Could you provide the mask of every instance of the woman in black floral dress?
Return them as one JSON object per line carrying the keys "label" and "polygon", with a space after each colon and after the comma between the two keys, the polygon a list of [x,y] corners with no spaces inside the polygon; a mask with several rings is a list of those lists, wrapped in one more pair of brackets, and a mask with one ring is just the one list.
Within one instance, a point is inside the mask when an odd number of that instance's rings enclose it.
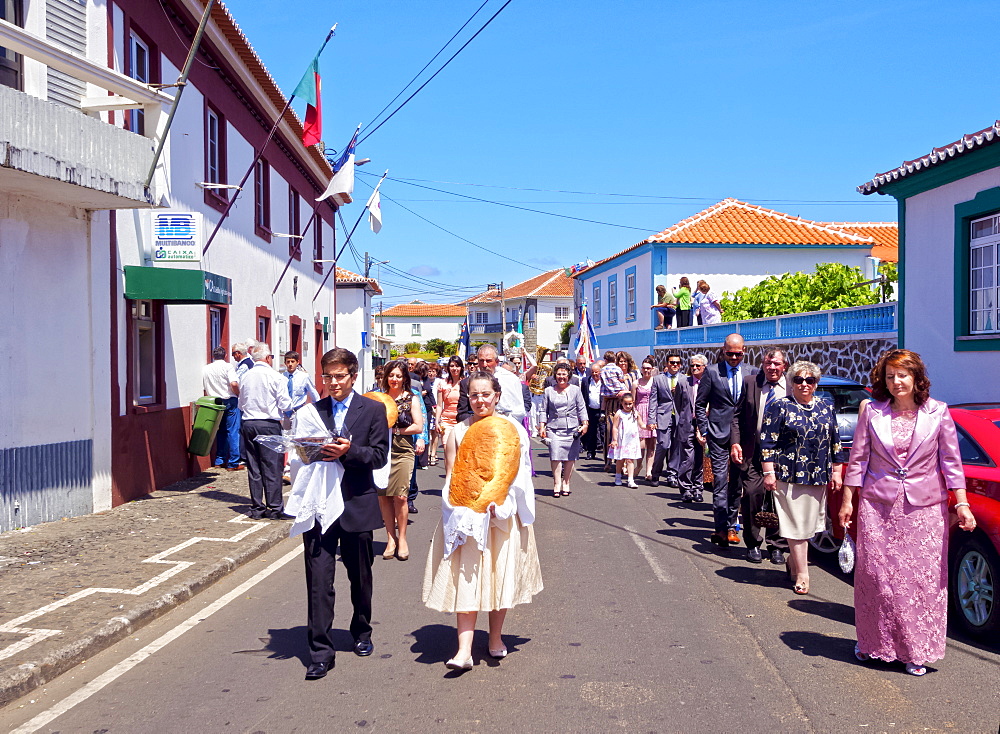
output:
{"label": "woman in black floral dress", "polygon": [[799,360],[791,367],[791,394],[772,403],[765,411],[761,431],[762,464],[765,489],[773,492],[780,533],[789,543],[788,570],[794,581],[794,593],[807,594],[809,589],[808,556],[808,539],[826,527],[826,492],[828,485],[837,490],[841,486],[843,467],[847,457],[841,446],[834,407],[831,401],[815,398],[813,394],[822,372],[816,364]]}

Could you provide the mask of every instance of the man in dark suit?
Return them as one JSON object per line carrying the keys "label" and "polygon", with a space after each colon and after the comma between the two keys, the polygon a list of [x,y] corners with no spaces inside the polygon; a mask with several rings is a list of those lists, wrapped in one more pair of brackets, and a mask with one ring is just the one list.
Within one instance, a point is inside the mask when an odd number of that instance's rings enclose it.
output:
{"label": "man in dark suit", "polygon": [[660,473],[667,461],[667,480],[670,486],[680,486],[681,462],[685,457],[683,452],[677,450],[677,445],[690,430],[691,418],[690,394],[685,376],[680,374],[681,358],[679,354],[672,353],[667,356],[667,370],[655,376],[650,384],[650,393],[648,407],[648,424],[645,429],[656,432],[656,446],[651,473],[651,486],[658,486]]}
{"label": "man in dark suit", "polygon": [[763,529],[753,524],[754,517],[762,508],[765,496],[762,471],[762,458],[760,446],[760,431],[765,409],[787,393],[784,374],[790,362],[782,349],[769,349],[763,356],[761,372],[744,378],[743,387],[731,424],[730,471],[740,475],[743,496],[741,506],[743,521],[743,538],[748,548],[747,559],[752,563],[762,563],[760,547],[765,537],[771,562],[777,566],[785,563],[784,551],[789,547],[776,528]]}
{"label": "man in dark suit", "polygon": [[601,372],[602,362],[595,362],[590,367],[590,373],[581,381],[581,388],[588,415],[588,429],[582,439],[582,445],[590,460],[596,459],[597,454],[603,451],[606,441],[604,416],[602,408],[601,382],[602,384]]}
{"label": "man in dark suit", "polygon": [[303,534],[308,602],[308,640],[311,662],[306,674],[307,681],[322,678],[334,664],[335,651],[330,633],[334,617],[336,552],[339,543],[341,557],[350,582],[353,611],[350,628],[354,641],[353,652],[362,657],[371,655],[374,648],[371,640],[373,531],[383,526],[373,470],[385,465],[389,450],[389,435],[384,404],[354,392],[353,387],[358,374],[358,360],[352,352],[336,347],[324,354],[321,360],[321,378],[329,393],[327,397],[313,404],[322,421],[339,439],[323,447],[323,461],[339,461],[344,469],[340,485],[344,510],[324,533],[318,523]]}
{"label": "man in dark suit", "polygon": [[743,379],[748,375],[757,373],[757,369],[743,363],[744,356],[744,343],[740,334],[731,334],[725,340],[719,362],[705,370],[705,374],[699,384],[695,410],[699,430],[706,439],[714,478],[713,485],[713,498],[715,529],[710,538],[711,542],[720,547],[727,547],[732,543],[738,544],[740,539],[735,527],[738,515],[740,486],[738,473],[734,471],[731,479],[729,470],[731,425],[736,406],[742,390]]}

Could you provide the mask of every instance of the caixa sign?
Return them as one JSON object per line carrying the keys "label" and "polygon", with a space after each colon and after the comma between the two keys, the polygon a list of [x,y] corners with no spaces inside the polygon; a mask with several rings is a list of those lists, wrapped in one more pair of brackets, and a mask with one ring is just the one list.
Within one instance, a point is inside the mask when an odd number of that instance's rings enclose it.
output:
{"label": "caixa sign", "polygon": [[201,213],[184,211],[159,211],[151,213],[150,241],[149,249],[153,262],[200,262],[203,243],[203,222]]}

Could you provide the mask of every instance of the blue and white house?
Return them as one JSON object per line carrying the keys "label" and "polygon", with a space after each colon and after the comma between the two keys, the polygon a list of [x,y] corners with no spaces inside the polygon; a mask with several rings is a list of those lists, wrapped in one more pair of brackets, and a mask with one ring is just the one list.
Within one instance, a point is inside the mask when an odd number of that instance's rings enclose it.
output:
{"label": "blue and white house", "polygon": [[815,222],[728,198],[573,275],[576,282],[574,297],[577,314],[582,303],[586,300],[600,349],[625,350],[637,358],[678,343],[678,336],[671,331],[655,331],[656,318],[650,307],[655,302],[655,287],[661,283],[669,289],[677,288],[681,277],[686,275],[694,289],[699,280],[705,280],[717,295],[756,284],[768,276],[798,271],[811,272],[818,263],[836,262],[861,267],[864,272],[875,264],[872,258],[895,261],[897,223]]}

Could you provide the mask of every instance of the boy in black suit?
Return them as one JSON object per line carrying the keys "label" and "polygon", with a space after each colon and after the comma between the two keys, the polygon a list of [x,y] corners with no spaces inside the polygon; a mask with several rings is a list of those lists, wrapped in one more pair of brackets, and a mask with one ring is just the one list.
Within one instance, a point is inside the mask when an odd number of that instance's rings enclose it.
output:
{"label": "boy in black suit", "polygon": [[[372,471],[385,465],[389,450],[389,435],[385,408],[382,403],[363,396],[352,390],[358,374],[358,360],[354,353],[342,348],[336,348],[324,354],[321,360],[321,379],[330,394],[312,405],[321,420],[338,439],[323,448],[323,461],[339,461],[343,468],[340,489],[343,501],[343,511],[324,533],[318,522],[303,534],[308,601],[308,639],[312,664],[307,669],[306,680],[323,678],[333,666],[335,652],[330,634],[334,613],[335,592],[333,587],[337,544],[350,582],[353,613],[350,628],[354,641],[353,651],[361,657],[373,653],[371,617],[373,549],[373,531],[383,525]],[[309,409],[308,404],[300,413]]]}

